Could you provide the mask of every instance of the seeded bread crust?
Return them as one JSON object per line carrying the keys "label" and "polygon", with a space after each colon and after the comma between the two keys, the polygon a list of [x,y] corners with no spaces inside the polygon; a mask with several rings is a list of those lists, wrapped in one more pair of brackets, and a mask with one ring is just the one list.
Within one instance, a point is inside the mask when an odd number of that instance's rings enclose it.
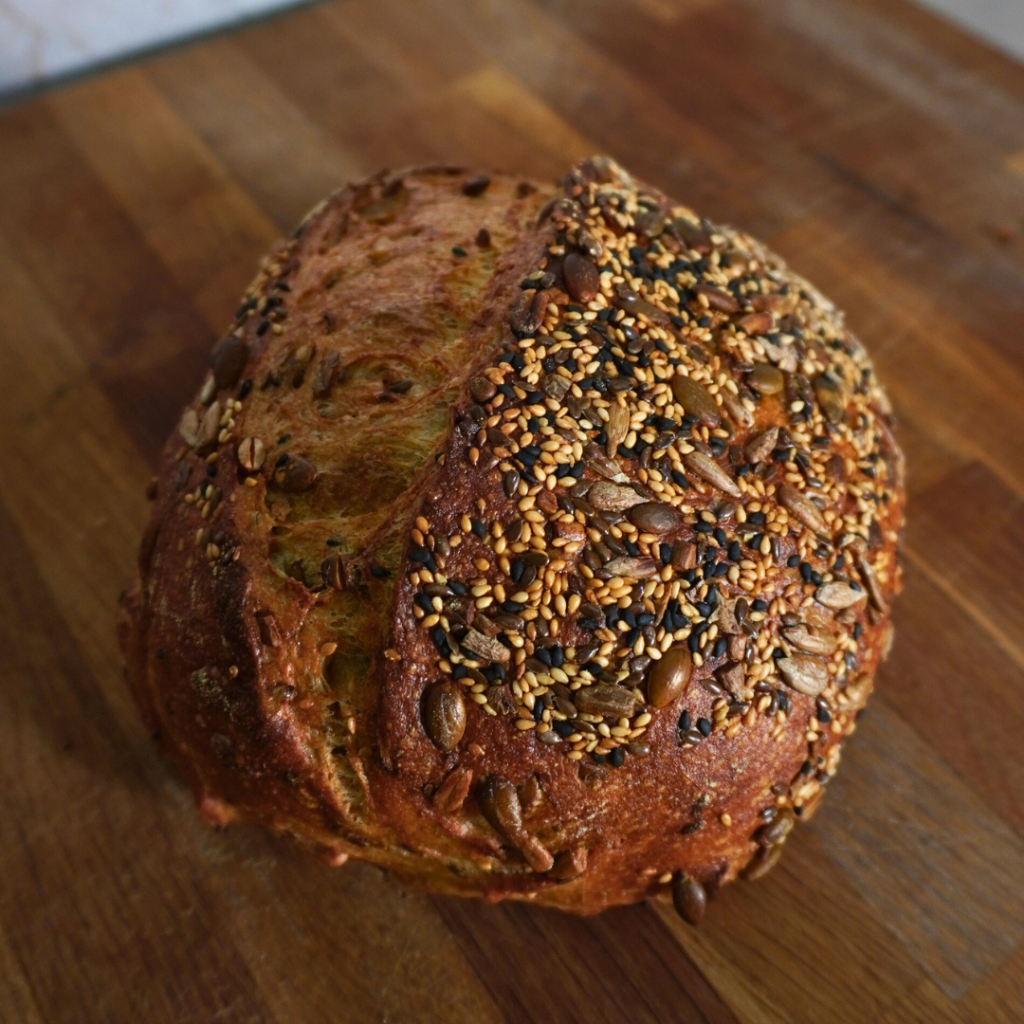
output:
{"label": "seeded bread crust", "polygon": [[577,165],[556,189],[443,167],[380,175],[334,195],[265,261],[229,332],[213,350],[210,375],[164,451],[136,579],[122,600],[121,640],[128,678],[150,728],[192,786],[208,821],[252,820],[294,836],[336,864],[354,855],[439,892],[534,900],[582,913],[671,893],[682,916],[695,923],[722,882],[770,869],[795,820],[812,815],[892,637],[887,608],[900,583],[896,551],[904,501],[902,460],[892,436],[891,412],[864,351],[832,305],[751,237],[703,221],[601,157]]}

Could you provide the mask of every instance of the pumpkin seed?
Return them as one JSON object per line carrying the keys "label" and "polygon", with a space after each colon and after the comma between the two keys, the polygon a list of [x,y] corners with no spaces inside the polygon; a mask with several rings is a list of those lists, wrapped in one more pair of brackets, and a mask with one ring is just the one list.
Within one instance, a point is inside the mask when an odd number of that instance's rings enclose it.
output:
{"label": "pumpkin seed", "polygon": [[747,379],[752,386],[762,395],[772,395],[781,393],[784,388],[784,375],[778,368],[766,363],[756,364],[750,372]]}
{"label": "pumpkin seed", "polygon": [[247,347],[245,341],[231,333],[220,340],[214,347],[211,353],[211,366],[215,384],[218,389],[232,386],[239,378],[246,362],[247,354]]}
{"label": "pumpkin seed", "polygon": [[575,252],[571,252],[564,258],[562,271],[568,293],[578,302],[585,303],[590,302],[598,293],[600,286],[600,277],[596,266],[584,256]]}
{"label": "pumpkin seed", "polygon": [[761,827],[755,835],[756,841],[762,846],[768,847],[773,846],[784,841],[796,823],[793,809],[787,806],[781,809],[773,820]]}
{"label": "pumpkin seed", "polygon": [[691,653],[684,647],[677,646],[671,648],[652,667],[647,686],[647,699],[649,704],[658,709],[668,706],[686,691],[692,676],[693,663]]}
{"label": "pumpkin seed", "polygon": [[477,801],[485,818],[500,834],[511,840],[517,838],[522,829],[521,806],[517,790],[514,784],[504,777],[493,775],[484,780],[477,792]]}
{"label": "pumpkin seed", "polygon": [[475,376],[469,380],[469,392],[474,401],[482,404],[488,402],[496,393],[497,389],[493,382],[486,377],[480,376]]}
{"label": "pumpkin seed", "polygon": [[518,337],[525,337],[534,333],[542,324],[546,310],[548,297],[545,291],[537,291],[527,290],[522,292],[516,304],[509,315],[508,322],[511,329]]}
{"label": "pumpkin seed", "polygon": [[466,724],[466,711],[460,685],[454,682],[446,681],[435,684],[428,688],[424,705],[424,722],[427,734],[438,748],[443,751],[454,750],[464,735]]}
{"label": "pumpkin seed", "polygon": [[707,902],[707,894],[702,884],[684,872],[677,872],[672,881],[672,894],[673,904],[678,914],[688,923],[693,926],[699,925],[705,913]]}
{"label": "pumpkin seed", "polygon": [[671,389],[676,400],[683,408],[686,414],[697,418],[705,425],[712,428],[718,427],[721,422],[721,414],[715,401],[705,387],[691,378],[677,373],[671,380]]}
{"label": "pumpkin seed", "polygon": [[669,533],[684,525],[685,519],[682,513],[671,505],[661,502],[647,502],[633,506],[629,511],[628,516],[629,520],[642,531],[661,536]]}
{"label": "pumpkin seed", "polygon": [[775,865],[781,855],[782,845],[768,847],[760,847],[745,867],[741,870],[740,874],[743,879],[749,881],[754,881],[766,875]]}
{"label": "pumpkin seed", "polygon": [[289,456],[285,462],[275,469],[274,479],[281,489],[290,493],[297,493],[311,490],[317,478],[317,470],[314,464],[305,458],[297,456]]}

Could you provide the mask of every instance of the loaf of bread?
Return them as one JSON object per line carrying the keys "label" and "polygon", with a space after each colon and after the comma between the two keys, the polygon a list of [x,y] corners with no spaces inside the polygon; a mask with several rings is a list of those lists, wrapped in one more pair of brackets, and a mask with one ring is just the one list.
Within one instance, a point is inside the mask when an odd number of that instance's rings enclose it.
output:
{"label": "loaf of bread", "polygon": [[796,820],[813,814],[890,644],[889,604],[900,583],[896,552],[904,502],[902,457],[893,438],[891,409],[864,350],[831,303],[752,237],[708,222],[601,157],[580,162],[555,188],[443,166],[379,175],[332,196],[268,257],[211,358],[210,372],[163,452],[136,579],[124,597],[120,632],[129,680],[149,727],[190,784],[207,821],[258,821],[339,863],[355,856],[438,892],[531,900],[581,913],[669,894],[692,923],[723,882],[768,871]]}

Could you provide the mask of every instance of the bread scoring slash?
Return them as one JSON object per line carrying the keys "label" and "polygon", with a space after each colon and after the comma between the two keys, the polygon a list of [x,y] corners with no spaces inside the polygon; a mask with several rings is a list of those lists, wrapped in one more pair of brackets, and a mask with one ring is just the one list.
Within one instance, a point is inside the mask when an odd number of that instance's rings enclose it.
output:
{"label": "bread scoring slash", "polygon": [[896,555],[904,503],[903,467],[889,406],[864,349],[833,305],[762,245],[740,231],[712,224],[599,156],[579,163],[555,188],[443,166],[380,175],[336,193],[269,256],[212,356],[209,375],[164,450],[137,578],[122,601],[121,638],[129,680],[150,729],[192,786],[208,821],[259,821],[339,863],[354,855],[438,892],[531,900],[582,913],[661,895],[694,924],[723,882],[769,871],[796,821],[813,814],[892,639],[888,610],[901,578]]}

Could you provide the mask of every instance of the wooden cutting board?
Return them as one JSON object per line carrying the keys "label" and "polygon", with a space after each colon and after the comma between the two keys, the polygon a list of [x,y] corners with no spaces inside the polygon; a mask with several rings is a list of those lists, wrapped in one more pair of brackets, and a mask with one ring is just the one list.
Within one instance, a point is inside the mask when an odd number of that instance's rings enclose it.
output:
{"label": "wooden cutting board", "polygon": [[[85,78],[0,112],[0,1017],[5,1022],[583,1022],[1021,1022],[1024,1005],[1024,69],[900,0],[422,0],[324,3]],[[604,151],[696,209],[762,236],[841,305],[874,354],[901,417],[912,492],[895,650],[821,813],[793,836],[779,867],[762,882],[729,886],[696,932],[660,903],[581,920],[523,905],[491,907],[413,892],[363,865],[332,871],[252,827],[215,832],[202,826],[180,781],[155,752],[124,687],[114,635],[115,608],[148,510],[143,495],[156,456],[262,253],[325,193],[375,169],[446,160],[551,178],[590,151]]]}

